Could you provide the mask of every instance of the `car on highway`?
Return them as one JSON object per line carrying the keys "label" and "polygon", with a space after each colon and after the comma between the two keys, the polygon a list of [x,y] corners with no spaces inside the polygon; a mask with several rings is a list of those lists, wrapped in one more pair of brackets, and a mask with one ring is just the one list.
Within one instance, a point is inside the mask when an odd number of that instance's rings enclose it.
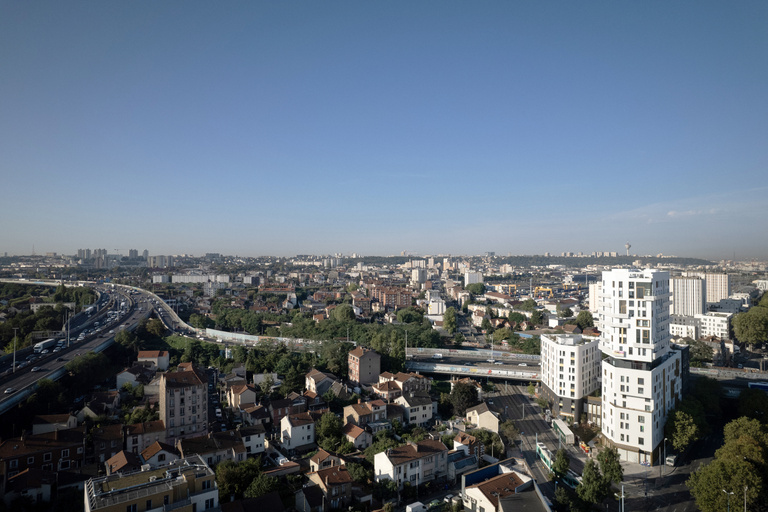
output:
{"label": "car on highway", "polygon": [[39,372],[45,370],[42,367],[36,366],[31,369],[32,372]]}
{"label": "car on highway", "polygon": [[497,365],[502,365],[504,364],[503,361],[495,361],[494,364]]}
{"label": "car on highway", "polygon": [[529,365],[526,363],[519,363],[519,366],[523,366],[524,367]]}
{"label": "car on highway", "polygon": [[15,388],[11,387],[5,389],[4,394],[11,394],[16,392]]}

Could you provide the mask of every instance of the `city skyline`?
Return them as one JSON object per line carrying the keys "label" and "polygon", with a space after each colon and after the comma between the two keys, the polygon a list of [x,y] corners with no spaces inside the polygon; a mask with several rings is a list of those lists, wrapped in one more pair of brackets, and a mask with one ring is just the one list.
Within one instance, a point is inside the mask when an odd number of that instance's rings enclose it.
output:
{"label": "city skyline", "polygon": [[5,213],[0,229],[0,254],[76,253],[78,248],[147,249],[150,254],[218,253],[242,256],[353,253],[365,255],[432,254],[532,254],[605,251],[622,253],[628,240],[633,254],[663,254],[711,259],[768,259],[767,241],[753,227],[768,211],[765,199],[768,129],[767,6],[764,2],[596,3],[465,3],[461,2],[292,4],[256,2],[230,9],[201,2],[98,4],[75,2],[10,3],[0,19],[1,98],[0,147]]}

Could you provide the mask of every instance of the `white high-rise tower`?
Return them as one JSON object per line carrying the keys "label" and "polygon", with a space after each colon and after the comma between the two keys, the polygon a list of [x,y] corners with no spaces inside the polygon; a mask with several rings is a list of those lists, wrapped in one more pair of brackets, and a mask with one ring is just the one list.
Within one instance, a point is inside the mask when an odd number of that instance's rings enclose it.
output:
{"label": "white high-rise tower", "polygon": [[667,415],[682,397],[684,371],[682,350],[670,345],[669,324],[670,296],[668,271],[617,269],[603,272],[599,319],[601,330],[600,348],[606,357],[602,362],[602,432],[609,443],[618,449],[621,459],[632,462],[651,463],[659,460]]}

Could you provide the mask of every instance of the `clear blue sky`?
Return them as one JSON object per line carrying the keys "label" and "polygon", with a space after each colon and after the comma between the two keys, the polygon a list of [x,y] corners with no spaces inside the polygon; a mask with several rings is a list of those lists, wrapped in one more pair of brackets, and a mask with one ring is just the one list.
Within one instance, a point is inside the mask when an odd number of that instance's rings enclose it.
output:
{"label": "clear blue sky", "polygon": [[242,1],[238,2],[154,1],[106,2],[4,2],[0,7],[0,182],[3,190],[0,223],[0,253],[74,253],[78,248],[135,249],[161,254],[217,252],[244,255],[351,252],[386,255],[400,252],[465,254],[621,251],[629,239],[633,253],[768,259],[768,4],[764,1],[564,1],[351,1]]}

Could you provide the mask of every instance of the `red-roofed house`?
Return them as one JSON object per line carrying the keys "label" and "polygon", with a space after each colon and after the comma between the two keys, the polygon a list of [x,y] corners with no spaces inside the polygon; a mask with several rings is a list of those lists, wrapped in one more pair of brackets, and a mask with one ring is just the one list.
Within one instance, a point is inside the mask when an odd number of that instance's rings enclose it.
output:
{"label": "red-roofed house", "polygon": [[137,358],[137,363],[145,362],[152,363],[158,370],[165,371],[169,368],[169,351],[139,351]]}

